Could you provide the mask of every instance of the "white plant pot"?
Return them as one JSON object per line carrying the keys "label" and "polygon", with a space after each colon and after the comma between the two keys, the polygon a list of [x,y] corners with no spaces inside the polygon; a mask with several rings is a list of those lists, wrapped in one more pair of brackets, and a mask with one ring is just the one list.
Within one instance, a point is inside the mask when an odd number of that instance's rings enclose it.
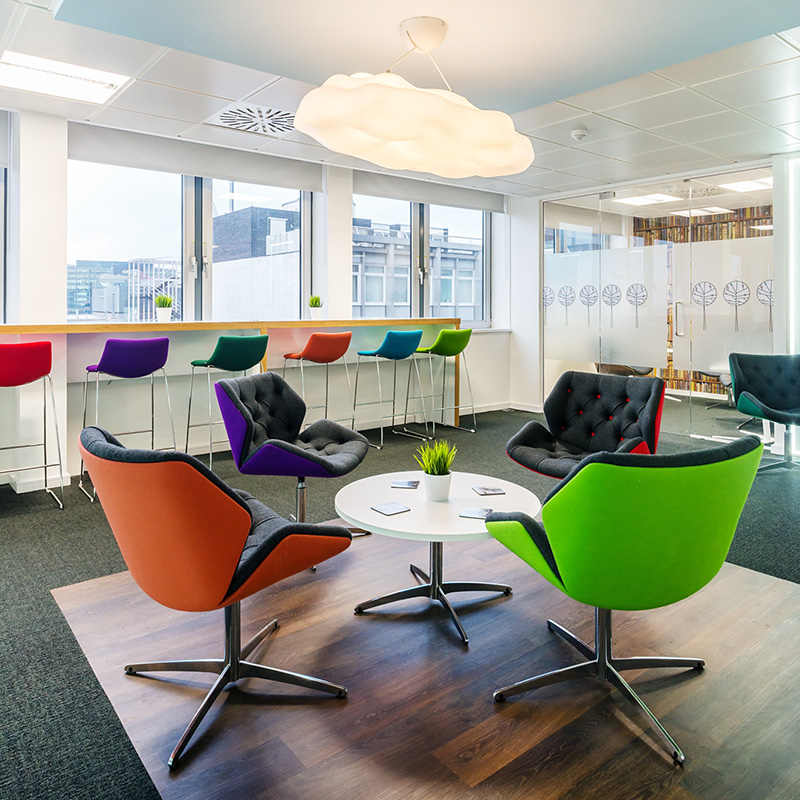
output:
{"label": "white plant pot", "polygon": [[452,474],[442,475],[430,475],[423,472],[423,480],[428,500],[434,502],[448,502],[449,496]]}
{"label": "white plant pot", "polygon": [[310,319],[315,320],[319,320],[323,319],[323,307],[309,307]]}
{"label": "white plant pot", "polygon": [[171,322],[172,312],[172,307],[156,307],[155,310],[156,316],[156,320],[158,324],[163,324]]}

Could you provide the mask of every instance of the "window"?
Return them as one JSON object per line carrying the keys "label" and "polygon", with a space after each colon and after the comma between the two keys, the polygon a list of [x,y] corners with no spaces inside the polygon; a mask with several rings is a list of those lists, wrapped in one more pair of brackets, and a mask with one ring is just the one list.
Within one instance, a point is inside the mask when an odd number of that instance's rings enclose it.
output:
{"label": "window", "polygon": [[213,240],[212,259],[213,267],[211,317],[218,320],[286,320],[299,318],[301,301],[301,191],[233,181],[212,180]]}
{"label": "window", "polygon": [[71,322],[146,322],[155,320],[154,297],[165,293],[173,298],[173,317],[181,319],[183,314],[182,236],[182,179],[180,175],[72,160],[68,164],[68,224],[67,319]]}
{"label": "window", "polygon": [[[353,316],[399,318],[418,316],[418,309],[424,306],[416,292],[428,297],[427,312],[430,316],[460,317],[464,320],[481,321],[486,318],[485,288],[486,262],[485,231],[488,227],[490,215],[486,212],[445,206],[427,205],[364,195],[354,195],[353,240]],[[417,282],[419,253],[429,265],[427,275]],[[417,241],[413,240],[412,231],[425,231]]]}

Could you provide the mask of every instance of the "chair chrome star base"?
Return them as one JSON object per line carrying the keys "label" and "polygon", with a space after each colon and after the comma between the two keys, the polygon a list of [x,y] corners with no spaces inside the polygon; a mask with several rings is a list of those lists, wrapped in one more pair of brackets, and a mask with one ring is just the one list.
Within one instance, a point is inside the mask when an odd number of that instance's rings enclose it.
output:
{"label": "chair chrome star base", "polygon": [[595,678],[611,684],[631,703],[642,711],[651,727],[662,741],[676,763],[682,764],[685,760],[684,754],[675,741],[621,675],[620,671],[656,668],[670,668],[702,670],[706,664],[702,659],[673,657],[637,657],[615,658],[612,653],[611,610],[595,608],[595,649],[569,631],[551,620],[547,621],[548,629],[570,644],[589,660],[536,676],[496,690],[493,694],[495,702],[503,702],[510,696],[545,686],[583,677]]}
{"label": "chair chrome star base", "polygon": [[245,659],[263,640],[278,628],[278,620],[273,620],[256,634],[242,648],[241,643],[241,626],[240,603],[236,602],[224,608],[225,616],[225,645],[223,658],[180,660],[133,664],[125,666],[125,673],[131,675],[143,672],[204,672],[218,674],[217,678],[168,759],[168,768],[174,768],[191,738],[225,686],[235,683],[244,678],[259,678],[321,691],[343,698],[348,694],[345,687],[320,679],[250,662]]}
{"label": "chair chrome star base", "polygon": [[786,426],[784,432],[784,458],[778,461],[759,466],[757,470],[757,474],[776,469],[796,469],[800,468],[800,463],[793,460],[792,455],[791,430],[789,426]]}
{"label": "chair chrome star base", "polygon": [[469,644],[468,636],[460,620],[447,595],[453,592],[497,592],[507,596],[513,592],[509,585],[480,582],[443,581],[443,542],[431,541],[430,546],[430,560],[429,573],[425,573],[422,569],[413,564],[410,565],[410,570],[420,583],[415,586],[372,599],[355,606],[354,613],[358,615],[369,609],[397,601],[419,597],[426,597],[433,601],[438,601],[448,613],[465,645]]}

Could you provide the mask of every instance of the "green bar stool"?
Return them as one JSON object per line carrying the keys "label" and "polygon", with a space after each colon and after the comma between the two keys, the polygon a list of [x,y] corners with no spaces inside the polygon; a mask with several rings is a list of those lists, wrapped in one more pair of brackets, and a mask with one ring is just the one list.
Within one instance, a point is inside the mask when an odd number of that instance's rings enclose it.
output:
{"label": "green bar stool", "polygon": [[[192,367],[188,408],[185,451],[188,452],[190,428],[208,425],[209,447],[209,470],[213,464],[213,424],[221,424],[221,420],[213,421],[212,414],[211,368],[227,372],[246,372],[264,359],[269,336],[265,335],[245,336],[221,335],[210,358],[191,361]],[[208,395],[208,422],[191,424],[192,398],[195,372],[196,368],[206,368]]]}
{"label": "green bar stool", "polygon": [[[433,355],[442,357],[442,379],[441,408],[442,420],[440,424],[447,427],[452,427],[474,433],[477,427],[471,383],[466,359],[465,350],[471,338],[472,329],[446,329],[439,332],[435,341],[430,347],[417,349],[415,353],[428,355],[430,372],[431,388],[431,419],[433,427],[433,433],[435,437],[435,402],[433,364]],[[473,418],[473,428],[466,428],[454,425],[446,425],[444,418],[444,411],[460,409],[462,405],[446,407],[447,372],[446,367],[446,358],[459,356],[463,359],[464,369],[470,396],[470,405]]]}

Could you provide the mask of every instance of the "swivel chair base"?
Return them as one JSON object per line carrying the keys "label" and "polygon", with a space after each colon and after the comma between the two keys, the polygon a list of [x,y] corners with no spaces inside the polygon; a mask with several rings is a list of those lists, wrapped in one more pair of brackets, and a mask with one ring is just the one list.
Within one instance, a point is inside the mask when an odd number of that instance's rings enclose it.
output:
{"label": "swivel chair base", "polygon": [[784,459],[758,467],[757,474],[776,469],[796,469],[800,468],[800,463],[794,461],[792,457],[791,438],[791,429],[786,425],[784,432]]}
{"label": "swivel chair base", "polygon": [[175,767],[189,741],[222,690],[226,686],[244,678],[259,678],[322,691],[343,699],[348,694],[345,687],[320,679],[246,661],[246,657],[269,635],[278,628],[278,620],[273,620],[241,647],[240,602],[224,607],[225,617],[225,648],[223,657],[214,659],[181,660],[125,665],[125,673],[132,675],[141,672],[207,672],[219,675],[172,752],[167,762],[170,769]]}
{"label": "swivel chair base", "polygon": [[681,764],[685,761],[685,756],[674,740],[635,692],[619,673],[626,670],[638,670],[652,668],[673,668],[702,670],[706,664],[702,659],[671,657],[649,657],[615,658],[612,654],[611,610],[595,608],[595,649],[550,619],[547,623],[548,629],[562,638],[590,660],[546,673],[496,690],[493,695],[495,702],[503,702],[510,696],[542,687],[582,677],[591,677],[610,683],[631,703],[642,711],[651,727],[665,745],[675,762]]}

